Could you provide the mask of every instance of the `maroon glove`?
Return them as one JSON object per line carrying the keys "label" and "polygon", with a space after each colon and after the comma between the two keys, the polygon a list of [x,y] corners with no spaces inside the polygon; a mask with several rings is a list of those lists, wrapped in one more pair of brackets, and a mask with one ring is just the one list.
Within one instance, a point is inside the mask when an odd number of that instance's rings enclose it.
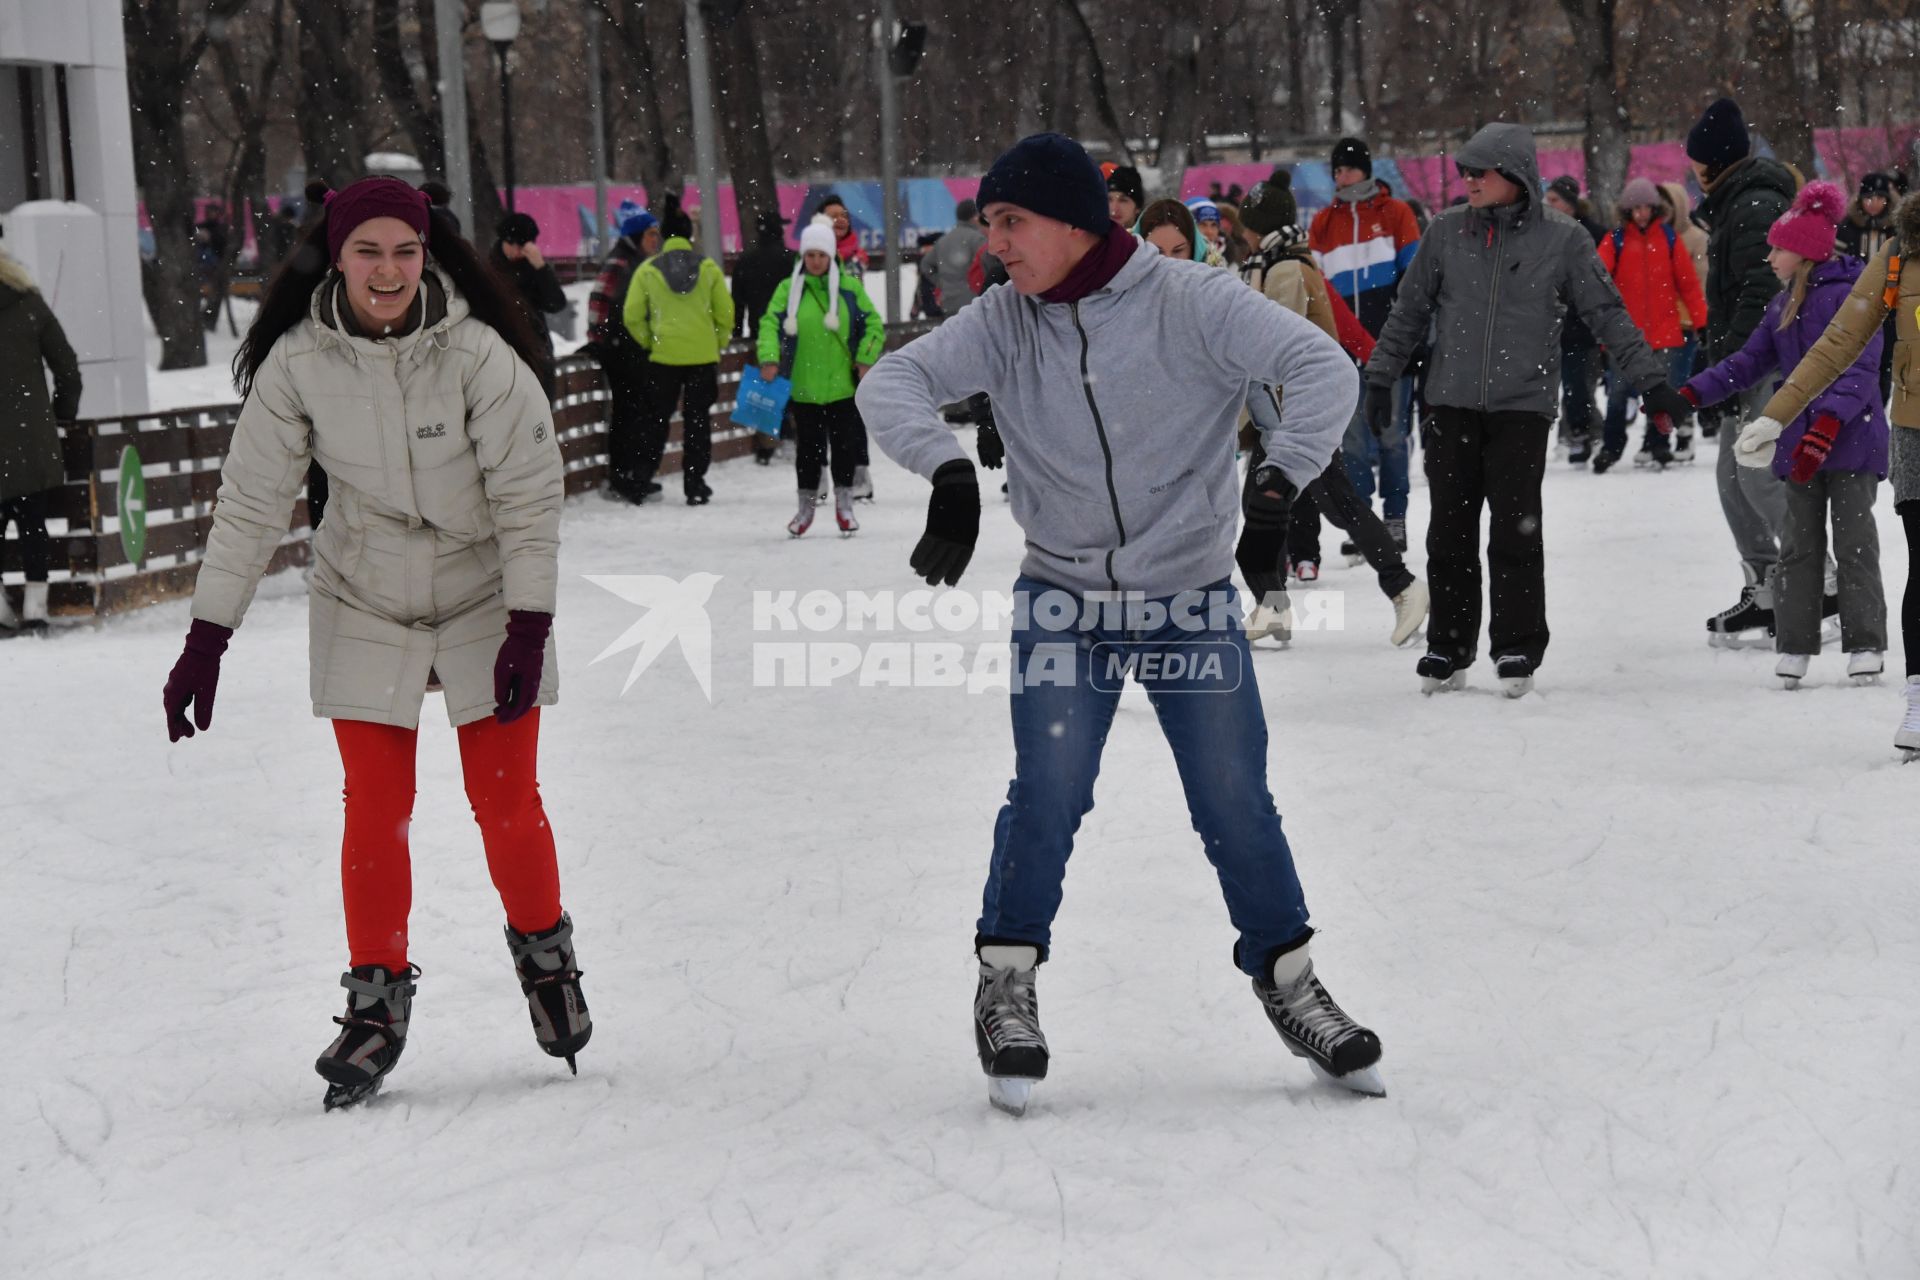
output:
{"label": "maroon glove", "polygon": [[[221,658],[233,633],[232,629],[203,619],[195,619],[192,623],[182,653],[170,673],[163,692],[170,742],[193,736],[196,724],[200,730],[210,729]],[[189,721],[186,714],[189,705],[194,707],[193,721]]]}
{"label": "maroon glove", "polygon": [[1791,455],[1788,479],[1795,484],[1804,484],[1809,481],[1828,457],[1841,425],[1840,420],[1830,413],[1822,413],[1797,444]]}
{"label": "maroon glove", "polygon": [[552,615],[543,612],[510,610],[505,639],[498,652],[494,672],[496,702],[495,715],[499,723],[506,724],[518,719],[534,706],[543,672],[545,643],[551,627]]}

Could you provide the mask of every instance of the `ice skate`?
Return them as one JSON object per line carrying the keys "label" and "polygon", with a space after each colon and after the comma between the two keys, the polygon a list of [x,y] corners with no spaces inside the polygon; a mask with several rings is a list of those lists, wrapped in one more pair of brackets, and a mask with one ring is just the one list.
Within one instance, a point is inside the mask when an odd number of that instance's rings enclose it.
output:
{"label": "ice skate", "polygon": [[1292,615],[1289,601],[1284,591],[1270,593],[1250,611],[1244,625],[1249,644],[1264,639],[1270,639],[1279,647],[1289,647],[1291,640]]}
{"label": "ice skate", "polygon": [[1894,739],[1895,747],[1902,752],[1903,762],[1912,762],[1920,758],[1920,674],[1907,677],[1905,688],[1906,705],[1903,719]]}
{"label": "ice skate", "polygon": [[874,501],[874,492],[868,467],[863,465],[855,468],[851,491],[853,500],[869,502]]}
{"label": "ice skate", "polygon": [[1810,656],[1802,654],[1781,654],[1777,660],[1775,672],[1786,690],[1798,690],[1808,671],[1810,663]]}
{"label": "ice skate", "polygon": [[532,1025],[540,1048],[551,1057],[565,1058],[570,1069],[577,1075],[576,1054],[589,1042],[592,1032],[591,1019],[579,981],[582,976],[571,942],[573,927],[569,916],[563,912],[556,926],[537,934],[523,935],[506,925],[505,933],[523,994],[527,998]]}
{"label": "ice skate", "polygon": [[1535,663],[1529,658],[1518,653],[1495,657],[1495,665],[1504,696],[1510,699],[1517,699],[1533,691]]}
{"label": "ice skate", "polygon": [[21,623],[21,619],[13,608],[10,600],[4,588],[0,588],[0,638],[5,638],[18,634]]}
{"label": "ice skate", "polygon": [[396,974],[381,966],[356,966],[341,976],[340,985],[350,993],[345,1015],[332,1019],[343,1029],[315,1064],[315,1071],[330,1083],[323,1097],[324,1110],[331,1111],[373,1098],[400,1057],[406,1041],[411,1002],[420,970],[413,965]]}
{"label": "ice skate", "polygon": [[1418,634],[1428,615],[1430,599],[1428,589],[1421,579],[1416,578],[1400,594],[1392,598],[1395,614],[1395,623],[1390,638],[1394,647],[1403,647]]}
{"label": "ice skate", "polygon": [[1880,651],[1866,650],[1857,650],[1848,655],[1847,675],[1855,686],[1877,685],[1884,670],[1884,657]]}
{"label": "ice skate", "polygon": [[1346,1015],[1314,975],[1309,942],[1275,959],[1271,981],[1253,977],[1252,986],[1269,1020],[1291,1053],[1309,1061],[1318,1079],[1369,1096],[1386,1097],[1386,1089],[1378,1067],[1382,1051],[1378,1036]]}
{"label": "ice skate", "polygon": [[1456,670],[1451,659],[1444,655],[1428,651],[1417,663],[1416,670],[1421,679],[1421,693],[1430,696],[1436,692],[1453,691],[1464,688],[1466,684],[1466,673],[1464,668]]}
{"label": "ice skate", "polygon": [[1591,440],[1589,436],[1583,434],[1571,437],[1566,456],[1567,462],[1574,466],[1585,466],[1589,464],[1592,452]]}
{"label": "ice skate", "polygon": [[1405,554],[1408,550],[1408,541],[1406,527],[1406,522],[1404,518],[1387,518],[1383,522],[1391,539],[1399,552]]}
{"label": "ice skate", "polygon": [[1039,1024],[1035,975],[1040,949],[1027,945],[988,944],[978,948],[979,980],[974,1001],[974,1021],[977,1053],[988,1080],[989,1102],[995,1107],[1018,1117],[1026,1111],[1033,1083],[1046,1078],[1049,1056],[1048,1046]]}
{"label": "ice skate", "polygon": [[786,526],[790,536],[797,538],[804,535],[810,527],[815,514],[814,490],[802,488],[798,492],[798,507],[796,513]]}
{"label": "ice skate", "polygon": [[1651,468],[1654,464],[1654,456],[1650,444],[1644,443],[1641,448],[1633,455],[1633,465],[1637,468]]}
{"label": "ice skate", "polygon": [[686,504],[692,506],[708,505],[714,492],[701,476],[687,476],[683,482],[683,491]]}
{"label": "ice skate", "polygon": [[825,505],[830,499],[830,475],[823,471],[822,477],[814,493],[813,501],[816,506]]}
{"label": "ice skate", "polygon": [[1293,566],[1295,577],[1302,582],[1313,582],[1318,580],[1320,573],[1318,562],[1313,560],[1302,560],[1296,562]]}
{"label": "ice skate", "polygon": [[1693,434],[1689,432],[1676,432],[1675,442],[1672,453],[1672,459],[1673,463],[1689,464],[1695,461],[1695,454],[1693,446]]}
{"label": "ice skate", "polygon": [[854,513],[853,504],[856,499],[856,491],[842,489],[835,493],[835,511],[836,521],[843,537],[849,537],[861,527]]}
{"label": "ice skate", "polygon": [[0,635],[38,635],[46,633],[50,627],[48,612],[48,584],[44,582],[27,582],[22,589],[22,604],[17,616],[6,602],[4,591],[0,591],[0,629]]}
{"label": "ice skate", "polygon": [[1603,474],[1619,461],[1621,457],[1621,451],[1603,447],[1595,455],[1591,465],[1595,474]]}
{"label": "ice skate", "polygon": [[1356,543],[1351,539],[1345,539],[1340,543],[1339,552],[1346,566],[1350,568],[1355,567],[1364,562],[1364,556],[1359,550]]}
{"label": "ice skate", "polygon": [[1770,644],[1774,632],[1775,620],[1769,593],[1762,604],[1762,590],[1752,569],[1747,568],[1748,581],[1735,604],[1708,619],[1706,623],[1710,646],[1731,648],[1748,647],[1763,643]]}

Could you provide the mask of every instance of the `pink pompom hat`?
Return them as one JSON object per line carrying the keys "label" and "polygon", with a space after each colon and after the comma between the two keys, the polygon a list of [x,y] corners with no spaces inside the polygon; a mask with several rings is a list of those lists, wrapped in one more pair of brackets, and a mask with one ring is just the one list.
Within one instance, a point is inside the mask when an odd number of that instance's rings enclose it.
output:
{"label": "pink pompom hat", "polygon": [[1825,181],[1815,181],[1806,185],[1795,198],[1788,212],[1774,223],[1768,232],[1768,244],[1786,249],[1814,262],[1824,262],[1833,256],[1836,230],[1847,210],[1847,197],[1839,186]]}

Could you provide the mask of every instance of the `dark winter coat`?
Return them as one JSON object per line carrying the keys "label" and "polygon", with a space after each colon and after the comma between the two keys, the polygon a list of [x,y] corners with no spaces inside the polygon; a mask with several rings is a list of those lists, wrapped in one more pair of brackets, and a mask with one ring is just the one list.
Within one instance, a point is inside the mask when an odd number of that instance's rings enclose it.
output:
{"label": "dark winter coat", "polygon": [[757,340],[762,319],[776,290],[787,281],[793,268],[794,254],[782,239],[763,239],[739,258],[733,272],[731,288],[736,313],[744,319],[744,331],[750,340]]}
{"label": "dark winter coat", "polygon": [[[75,418],[83,386],[77,359],[56,318],[23,269],[11,260],[0,255],[0,502],[59,487],[65,476],[56,423]],[[51,368],[56,386],[51,400],[47,394],[46,371]]]}
{"label": "dark winter coat", "polygon": [[1756,327],[1780,285],[1767,261],[1771,249],[1766,237],[1774,222],[1786,212],[1797,189],[1793,174],[1775,160],[1750,156],[1722,174],[1694,212],[1697,220],[1708,228],[1708,277],[1705,283],[1709,313],[1704,343],[1710,360],[1719,361],[1739,350]]}
{"label": "dark winter coat", "polygon": [[951,315],[972,301],[975,295],[967,278],[975,256],[985,243],[985,233],[975,225],[957,224],[940,237],[921,260],[921,271],[924,277],[930,275],[937,289],[940,307],[945,314]]}
{"label": "dark winter coat", "polygon": [[1876,256],[1884,246],[1894,238],[1893,226],[1895,203],[1890,200],[1886,209],[1877,217],[1870,217],[1865,213],[1857,194],[1850,205],[1847,218],[1840,223],[1836,232],[1836,248],[1838,252],[1866,261]]}
{"label": "dark winter coat", "polygon": [[556,272],[549,263],[537,268],[523,258],[518,260],[508,259],[497,245],[492,254],[494,269],[512,283],[521,301],[534,336],[545,347],[548,357],[552,356],[552,337],[546,322],[546,315],[564,311],[568,304]]}
{"label": "dark winter coat", "polygon": [[632,274],[644,257],[641,247],[633,238],[623,236],[616,242],[603,263],[588,301],[589,339],[597,348],[610,349],[625,344],[637,347],[624,325],[622,313]]}
{"label": "dark winter coat", "polygon": [[[1690,379],[1687,386],[1704,406],[1721,402],[1766,380],[1778,381],[1793,371],[1838,314],[1866,264],[1842,255],[1813,267],[1800,311],[1784,329],[1778,322],[1791,291],[1779,290],[1741,350]],[[1889,429],[1878,392],[1881,336],[1875,331],[1848,368],[1809,401],[1778,437],[1772,467],[1774,475],[1784,478],[1790,469],[1793,451],[1817,417],[1829,413],[1843,424],[1821,471],[1870,472],[1884,480],[1888,471]]]}
{"label": "dark winter coat", "polygon": [[1552,417],[1559,399],[1561,320],[1569,308],[1590,326],[1638,391],[1666,382],[1666,365],[1651,352],[1603,267],[1590,236],[1579,224],[1543,203],[1533,136],[1523,125],[1495,124],[1482,129],[1456,154],[1459,164],[1497,170],[1523,188],[1515,204],[1482,210],[1458,205],[1435,215],[1417,251],[1365,373],[1370,384],[1390,384],[1399,378],[1434,324],[1434,337],[1424,394],[1429,404],[1484,412],[1517,411]]}
{"label": "dark winter coat", "polygon": [[[1584,350],[1593,348],[1596,344],[1591,332],[1579,319],[1577,315],[1570,313],[1565,318],[1561,336],[1561,346],[1563,350]],[[1596,248],[1606,233],[1606,229],[1583,213],[1574,219],[1591,236]]]}

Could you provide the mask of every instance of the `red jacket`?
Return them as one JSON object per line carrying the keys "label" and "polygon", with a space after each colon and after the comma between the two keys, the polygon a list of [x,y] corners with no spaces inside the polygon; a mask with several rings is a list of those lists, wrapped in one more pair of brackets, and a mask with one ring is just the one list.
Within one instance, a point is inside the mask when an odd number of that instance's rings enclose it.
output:
{"label": "red jacket", "polygon": [[1693,328],[1703,327],[1707,312],[1704,294],[1687,248],[1667,223],[1655,219],[1644,231],[1630,221],[1603,237],[1597,249],[1604,265],[1615,281],[1629,313],[1651,347],[1658,351],[1683,346],[1685,339],[1677,304],[1684,303]]}
{"label": "red jacket", "polygon": [[1328,289],[1328,300],[1335,319],[1339,341],[1348,354],[1363,366],[1371,357],[1375,341],[1336,290]]}

